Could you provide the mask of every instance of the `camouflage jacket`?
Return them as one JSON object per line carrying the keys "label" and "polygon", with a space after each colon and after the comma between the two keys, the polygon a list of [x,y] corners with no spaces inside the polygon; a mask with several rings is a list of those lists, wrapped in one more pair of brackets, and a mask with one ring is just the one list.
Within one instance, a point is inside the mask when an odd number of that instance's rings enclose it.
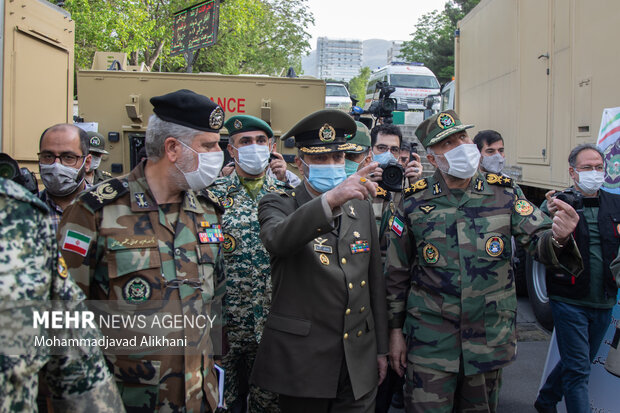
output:
{"label": "camouflage jacket", "polygon": [[[60,226],[59,239],[61,251],[74,278],[91,300],[117,300],[121,303],[152,305],[157,314],[190,317],[208,313],[225,292],[225,280],[220,246],[223,239],[219,223],[222,210],[218,200],[211,194],[209,200],[191,191],[184,193],[180,204],[157,205],[144,174],[144,163],[140,163],[128,176],[109,180],[83,193],[65,212]],[[127,410],[141,408],[145,411],[177,411],[198,412],[215,408],[218,397],[217,381],[213,366],[212,344],[208,331],[189,330],[185,325],[178,330],[166,330],[167,338],[175,339],[187,337],[188,345],[172,352],[160,347],[140,346],[134,354],[107,355]]]}
{"label": "camouflage jacket", "polygon": [[262,188],[254,200],[250,197],[235,171],[231,175],[218,179],[210,189],[219,199],[226,211],[222,217],[222,227],[224,234],[223,249],[227,280],[225,303],[224,309],[229,334],[239,330],[255,335],[256,343],[260,341],[264,323],[268,314],[271,298],[270,258],[259,237],[260,227],[258,219],[258,203],[265,194],[272,192],[280,193],[291,186],[266,175]]}
{"label": "camouflage jacket", "polygon": [[[61,353],[52,352],[50,347],[35,345],[34,335],[42,335],[42,330],[27,335],[24,327],[32,324],[31,318],[34,308],[41,311],[51,309],[53,299],[70,305],[74,309],[80,309],[85,296],[69,275],[63,260],[59,255],[53,226],[46,207],[43,202],[14,182],[0,178],[0,323],[2,334],[0,349],[0,412],[37,412],[38,372],[43,373],[53,397],[54,411],[84,412],[88,410],[94,412],[113,412],[124,411],[117,389],[98,346],[85,353],[77,353],[68,348],[60,349]],[[21,351],[11,351],[17,348]]]}
{"label": "camouflage jacket", "polygon": [[[515,325],[517,304],[511,260],[511,236],[540,262],[555,266],[561,266],[551,242],[551,220],[528,201],[510,179],[496,175],[477,173],[459,199],[447,186],[438,170],[432,177],[418,181],[404,191],[404,198],[390,223],[386,281],[391,328],[402,328],[407,337],[408,361],[448,373],[463,371],[466,376],[498,369],[510,363],[515,357],[516,344]],[[573,239],[562,251],[561,260],[563,266],[578,274],[582,267],[581,258]],[[458,368],[462,360],[463,369]]]}

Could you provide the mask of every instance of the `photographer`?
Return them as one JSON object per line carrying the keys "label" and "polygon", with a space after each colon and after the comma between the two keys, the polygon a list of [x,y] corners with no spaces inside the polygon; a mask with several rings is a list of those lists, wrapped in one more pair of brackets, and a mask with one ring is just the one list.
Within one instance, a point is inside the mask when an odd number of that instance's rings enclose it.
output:
{"label": "photographer", "polygon": [[548,377],[537,398],[535,406],[539,412],[553,412],[557,403],[564,397],[568,412],[589,412],[588,384],[590,372],[590,365],[597,352],[610,321],[612,309],[616,301],[617,287],[609,267],[617,253],[620,242],[618,234],[620,229],[620,195],[598,190],[604,181],[605,173],[604,156],[598,148],[591,144],[583,144],[574,148],[569,155],[569,174],[575,183],[574,187],[559,193],[549,191],[541,208],[553,217],[557,211],[556,199],[572,202],[579,216],[579,222],[573,234],[584,263],[584,270],[578,277],[566,272],[558,273],[547,271],[547,284],[560,356],[560,360]]}

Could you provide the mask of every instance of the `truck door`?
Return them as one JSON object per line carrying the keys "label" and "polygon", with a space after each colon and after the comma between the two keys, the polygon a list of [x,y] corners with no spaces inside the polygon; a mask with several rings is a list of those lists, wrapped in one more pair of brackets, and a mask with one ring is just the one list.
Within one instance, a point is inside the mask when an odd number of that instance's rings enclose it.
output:
{"label": "truck door", "polygon": [[549,138],[549,124],[550,64],[549,52],[551,48],[549,30],[549,0],[522,0],[518,2],[519,16],[520,55],[519,78],[520,113],[518,121],[519,126],[517,152],[518,162],[531,164],[548,165],[550,156],[548,152]]}

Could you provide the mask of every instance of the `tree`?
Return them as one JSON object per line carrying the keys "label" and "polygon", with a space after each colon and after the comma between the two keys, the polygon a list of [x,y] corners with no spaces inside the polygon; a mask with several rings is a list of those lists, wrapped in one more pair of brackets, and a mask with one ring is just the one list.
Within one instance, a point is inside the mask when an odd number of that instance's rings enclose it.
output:
{"label": "tree", "polygon": [[442,12],[436,10],[422,16],[416,24],[412,39],[403,43],[400,57],[409,60],[422,62],[434,72],[441,84],[451,80],[454,73],[454,36],[457,22],[461,19],[478,4],[480,0],[451,0],[446,3]]}
{"label": "tree", "polygon": [[371,72],[370,67],[362,67],[358,75],[350,80],[349,85],[349,91],[351,95],[355,95],[358,101],[358,106],[363,106],[364,101],[366,93],[366,89]]}
{"label": "tree", "polygon": [[[292,66],[299,72],[301,68],[301,56],[311,48],[308,42],[310,35],[305,31],[314,21],[305,0],[226,0],[220,7],[219,39],[215,45],[199,53],[195,66],[199,71],[215,71],[226,74],[249,73],[273,74]],[[76,23],[76,68],[89,68],[94,52],[98,50],[127,52],[129,64],[137,65],[143,62],[151,68],[157,64],[165,71],[184,71],[185,62],[182,56],[170,57],[170,46],[173,28],[173,16],[175,12],[195,4],[197,0],[66,0],[64,6],[71,14]]]}

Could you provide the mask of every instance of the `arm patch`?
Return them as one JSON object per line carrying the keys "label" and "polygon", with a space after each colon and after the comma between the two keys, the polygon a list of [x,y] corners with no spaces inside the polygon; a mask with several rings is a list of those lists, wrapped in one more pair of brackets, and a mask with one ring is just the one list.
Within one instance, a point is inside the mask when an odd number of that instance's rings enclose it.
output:
{"label": "arm patch", "polygon": [[97,211],[106,205],[111,203],[128,192],[127,182],[119,179],[111,179],[95,186],[83,193],[80,197],[81,201],[93,212]]}

